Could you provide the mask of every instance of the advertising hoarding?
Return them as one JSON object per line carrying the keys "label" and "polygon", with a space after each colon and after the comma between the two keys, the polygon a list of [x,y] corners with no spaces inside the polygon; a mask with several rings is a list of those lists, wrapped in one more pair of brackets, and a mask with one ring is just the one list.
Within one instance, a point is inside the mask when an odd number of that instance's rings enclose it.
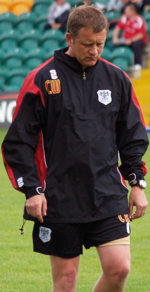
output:
{"label": "advertising hoarding", "polygon": [[7,129],[10,125],[12,121],[12,118],[15,106],[16,106],[16,101],[18,96],[18,92],[0,92],[0,129],[5,128]]}

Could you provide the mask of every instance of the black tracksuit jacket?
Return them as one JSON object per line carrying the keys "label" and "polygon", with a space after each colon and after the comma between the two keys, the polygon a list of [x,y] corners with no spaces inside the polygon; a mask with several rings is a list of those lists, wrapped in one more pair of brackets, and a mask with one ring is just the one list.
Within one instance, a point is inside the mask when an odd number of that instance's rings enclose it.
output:
{"label": "black tracksuit jacket", "polygon": [[[148,138],[142,114],[129,78],[124,72],[107,61],[100,59],[95,66],[89,67],[84,72],[76,58],[71,57],[65,54],[63,49],[55,52],[54,57],[44,63],[28,75],[20,91],[15,110],[12,123],[2,145],[3,158],[10,179],[14,187],[24,193],[27,198],[45,192],[48,204],[48,210],[46,220],[57,222],[90,222],[121,214],[128,214],[128,202],[127,197],[128,189],[125,183],[130,173],[135,173],[138,179],[142,179],[146,172],[145,164],[141,159],[148,146]],[[122,161],[119,169],[118,165],[118,152]]]}

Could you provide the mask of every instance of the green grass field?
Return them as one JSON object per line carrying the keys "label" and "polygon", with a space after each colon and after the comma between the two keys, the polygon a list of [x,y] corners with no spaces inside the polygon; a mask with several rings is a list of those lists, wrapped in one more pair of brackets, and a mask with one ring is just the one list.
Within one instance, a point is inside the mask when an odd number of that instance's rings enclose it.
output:
{"label": "green grass field", "polygon": [[[24,195],[14,190],[11,185],[4,168],[1,155],[0,156],[0,228],[0,292],[50,292],[52,285],[50,268],[49,257],[42,255],[33,252],[32,243],[32,222],[26,222],[25,227],[24,235],[21,235],[19,229],[22,224],[23,209],[25,200]],[[148,206],[146,215],[142,218],[134,221],[131,224],[132,233],[131,240],[131,245],[132,265],[131,270],[126,287],[125,292],[150,292],[150,209]],[[101,269],[98,257],[95,248],[92,248],[87,251],[85,249],[82,257],[81,255],[77,292],[90,292],[101,273]],[[146,192],[147,197],[150,203],[150,147],[144,158],[149,172],[146,177],[148,185]],[[0,145],[6,132],[5,130],[0,130]]]}

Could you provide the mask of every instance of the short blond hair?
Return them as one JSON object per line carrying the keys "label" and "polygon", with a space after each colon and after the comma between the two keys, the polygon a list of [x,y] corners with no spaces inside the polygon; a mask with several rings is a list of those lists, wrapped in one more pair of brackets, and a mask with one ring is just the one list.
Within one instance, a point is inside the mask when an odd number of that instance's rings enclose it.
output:
{"label": "short blond hair", "polygon": [[97,33],[102,31],[105,29],[108,33],[109,28],[109,24],[108,21],[102,11],[97,8],[93,5],[89,5],[86,4],[76,7],[73,8],[70,13],[69,16],[67,24],[67,32],[69,32],[72,36],[73,39],[75,39],[78,35],[79,30],[82,28],[92,29],[94,33]]}

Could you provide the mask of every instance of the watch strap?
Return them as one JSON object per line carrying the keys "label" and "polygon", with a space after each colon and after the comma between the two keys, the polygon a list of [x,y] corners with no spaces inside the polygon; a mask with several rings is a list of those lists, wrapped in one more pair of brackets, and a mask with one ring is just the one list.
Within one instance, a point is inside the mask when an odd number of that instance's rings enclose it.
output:
{"label": "watch strap", "polygon": [[143,189],[147,188],[146,187],[146,180],[145,182],[144,178],[137,178],[137,177],[135,173],[131,173],[128,177],[129,184],[131,187],[138,186]]}

